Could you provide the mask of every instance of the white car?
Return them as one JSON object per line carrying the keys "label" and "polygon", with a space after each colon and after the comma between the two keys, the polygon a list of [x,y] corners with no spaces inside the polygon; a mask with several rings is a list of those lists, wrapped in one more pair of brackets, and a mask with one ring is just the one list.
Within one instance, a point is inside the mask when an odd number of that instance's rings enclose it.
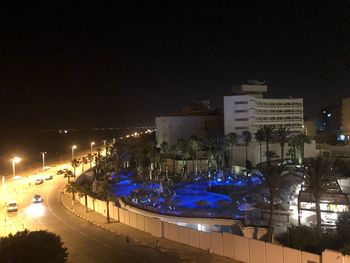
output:
{"label": "white car", "polygon": [[53,179],[53,176],[51,175],[46,175],[45,178],[45,180],[49,180]]}
{"label": "white car", "polygon": [[35,183],[36,185],[40,185],[40,184],[44,183],[44,180],[40,178],[38,179],[36,179]]}
{"label": "white car", "polygon": [[10,201],[8,204],[7,208],[7,212],[16,212],[18,211],[18,207],[16,201]]}

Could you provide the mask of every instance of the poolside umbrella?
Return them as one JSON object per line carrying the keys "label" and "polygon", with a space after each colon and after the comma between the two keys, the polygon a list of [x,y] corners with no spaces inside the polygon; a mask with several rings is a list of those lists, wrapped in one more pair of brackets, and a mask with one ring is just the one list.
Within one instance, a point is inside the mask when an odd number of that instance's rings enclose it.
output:
{"label": "poolside umbrella", "polygon": [[226,200],[222,199],[220,200],[219,200],[215,203],[220,207],[227,207],[231,205],[232,203],[233,202]]}
{"label": "poolside umbrella", "polygon": [[199,207],[203,207],[201,208],[208,207],[210,205],[207,201],[203,200],[200,200],[193,203]]}
{"label": "poolside umbrella", "polygon": [[239,210],[242,211],[249,211],[254,209],[255,208],[251,205],[253,204],[248,203],[244,203],[239,206],[238,207]]}

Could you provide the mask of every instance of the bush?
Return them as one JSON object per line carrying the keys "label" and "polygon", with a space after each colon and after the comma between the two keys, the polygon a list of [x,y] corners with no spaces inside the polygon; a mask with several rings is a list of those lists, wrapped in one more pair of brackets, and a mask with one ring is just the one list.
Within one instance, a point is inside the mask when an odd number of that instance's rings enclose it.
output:
{"label": "bush", "polygon": [[60,236],[57,235],[51,232],[40,230],[42,231],[33,231],[25,230],[12,235],[11,233],[9,236],[0,238],[0,261],[2,262],[21,263],[19,262],[34,263],[58,263],[67,262],[68,253],[67,248],[63,247]]}
{"label": "bush", "polygon": [[341,242],[346,243],[350,243],[350,212],[343,212],[338,215],[338,219],[336,224],[337,228],[338,237],[340,238]]}
{"label": "bush", "polygon": [[316,230],[305,226],[302,226],[298,227],[293,227],[290,229],[289,236],[289,247],[297,249],[312,252],[318,252],[318,247],[319,249],[320,242],[317,236]]}

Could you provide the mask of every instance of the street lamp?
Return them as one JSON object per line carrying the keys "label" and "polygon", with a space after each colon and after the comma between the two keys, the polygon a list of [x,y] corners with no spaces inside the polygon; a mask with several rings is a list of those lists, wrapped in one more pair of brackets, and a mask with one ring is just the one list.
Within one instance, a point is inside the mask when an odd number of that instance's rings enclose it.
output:
{"label": "street lamp", "polygon": [[74,151],[77,147],[78,146],[74,145],[72,147],[72,160],[74,160]]}
{"label": "street lamp", "polygon": [[91,142],[90,147],[90,151],[92,155],[93,149],[94,144],[95,146],[95,142]]}
{"label": "street lamp", "polygon": [[45,168],[45,154],[48,152],[41,152],[42,156],[42,161],[43,171]]}
{"label": "street lamp", "polygon": [[9,160],[12,162],[13,176],[14,178],[16,175],[16,173],[15,166],[17,162],[18,164],[21,160],[21,158],[17,157],[15,157]]}

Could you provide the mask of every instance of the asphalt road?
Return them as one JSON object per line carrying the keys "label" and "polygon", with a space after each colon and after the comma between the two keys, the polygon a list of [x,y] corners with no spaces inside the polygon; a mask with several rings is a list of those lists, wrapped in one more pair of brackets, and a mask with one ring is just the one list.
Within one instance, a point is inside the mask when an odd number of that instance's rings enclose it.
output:
{"label": "asphalt road", "polygon": [[[62,178],[62,175],[55,175],[53,180],[46,181],[40,185],[33,185],[35,178],[24,178],[6,184],[7,196],[15,197],[19,207],[18,213],[7,213],[4,205],[2,205],[0,212],[2,222],[1,225],[0,235],[6,235],[10,232],[14,233],[19,230],[26,228],[30,230],[47,229],[60,235],[64,244],[68,248],[69,256],[69,262],[183,262],[174,254],[164,253],[156,249],[138,244],[128,243],[123,239],[116,236],[112,233],[97,227],[75,216],[68,211],[61,205],[59,197],[60,191],[65,185],[67,179]],[[34,194],[39,194],[44,198],[44,202],[40,204],[33,204],[32,201]],[[55,174],[57,169],[52,169],[50,173]]]}

